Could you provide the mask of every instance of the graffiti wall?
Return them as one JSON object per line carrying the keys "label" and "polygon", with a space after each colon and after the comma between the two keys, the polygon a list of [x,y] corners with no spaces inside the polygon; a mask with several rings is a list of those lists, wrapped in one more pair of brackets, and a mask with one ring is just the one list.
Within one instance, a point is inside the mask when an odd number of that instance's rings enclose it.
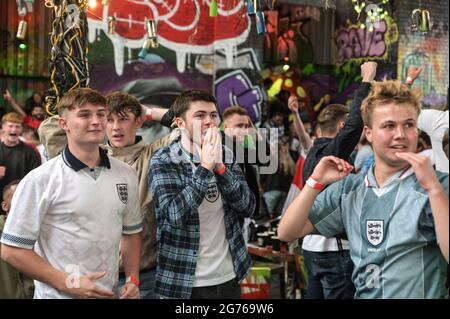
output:
{"label": "graffiti wall", "polygon": [[[446,105],[448,92],[449,78],[449,32],[448,20],[449,10],[448,4],[437,0],[428,1],[421,6],[420,1],[415,0],[411,1],[401,1],[397,6],[398,18],[401,31],[399,39],[398,66],[398,73],[404,81],[406,77],[408,67],[412,65],[421,66],[423,69],[422,73],[414,85],[422,90],[424,94],[423,102],[424,106],[439,108]],[[431,20],[430,31],[425,33],[420,31],[416,32],[411,32],[411,14],[413,10],[420,7],[429,10]]]}
{"label": "graffiti wall", "polygon": [[[291,67],[283,74],[277,71],[272,72],[276,85],[281,77],[283,81],[282,89],[287,90],[305,99],[308,106],[316,110],[309,115],[320,112],[320,101],[329,94],[331,103],[347,103],[358,86],[360,79],[360,64],[366,61],[378,61],[378,78],[397,78],[397,63],[398,27],[394,20],[386,19],[381,21],[372,32],[368,28],[364,29],[360,27],[357,15],[348,1],[340,0],[336,2],[336,10],[300,5],[280,5],[277,10],[268,14],[268,32],[265,37],[264,48],[264,62],[268,65],[287,64]],[[296,84],[288,87],[284,84],[292,82]],[[287,77],[290,72],[293,76]]]}
{"label": "graffiti wall", "polygon": [[[239,104],[250,110],[254,121],[259,122],[261,94],[258,93],[252,98],[242,96],[248,90],[259,90],[259,78],[252,73],[261,69],[262,45],[253,27],[254,23],[247,15],[242,1],[218,0],[218,17],[209,17],[209,0],[186,1],[182,0],[111,0],[107,6],[99,5],[88,14],[90,51],[89,55],[92,66],[91,85],[105,94],[118,89],[128,91],[146,103],[168,107],[179,93],[187,89],[198,88],[216,92],[221,97],[219,102],[222,109],[234,104]],[[159,47],[150,49],[143,59],[137,57],[147,36],[146,22],[151,19],[156,20]],[[108,21],[112,17],[116,20],[114,33],[108,32]],[[238,78],[245,79],[241,87],[234,80]],[[245,68],[249,71],[240,71],[241,77],[233,71]],[[221,98],[229,95],[229,99]]]}

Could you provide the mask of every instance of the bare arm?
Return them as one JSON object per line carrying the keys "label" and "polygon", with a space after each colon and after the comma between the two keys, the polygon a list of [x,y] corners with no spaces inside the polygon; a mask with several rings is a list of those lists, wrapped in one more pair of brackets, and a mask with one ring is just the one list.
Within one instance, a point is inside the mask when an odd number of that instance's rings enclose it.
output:
{"label": "bare arm", "polygon": [[[278,237],[284,241],[291,241],[314,232],[314,228],[312,224],[309,220],[309,214],[314,202],[320,192],[306,184],[305,185],[301,192],[287,209],[278,227]],[[352,171],[353,167],[343,160],[333,156],[328,156],[322,158],[314,170],[312,177],[313,179],[323,185],[329,185],[347,176]]]}
{"label": "bare arm", "polygon": [[[141,250],[141,232],[136,234],[128,235],[123,234],[121,244],[121,251],[123,260],[123,264],[124,270],[126,277],[132,276],[139,279],[139,273]],[[134,283],[130,282],[131,283],[126,283],[121,292],[120,299],[131,298],[139,298],[139,289]]]}
{"label": "bare arm", "polygon": [[26,115],[22,108],[12,96],[9,91],[10,90],[6,89],[4,94],[3,95],[4,99],[10,103],[16,112],[20,114],[21,116],[25,117]]}
{"label": "bare arm", "polygon": [[438,179],[436,175],[429,159],[424,156],[409,152],[397,153],[397,157],[405,160],[409,162],[413,168],[417,178],[422,187],[426,190],[428,194],[433,217],[436,231],[436,234],[440,249],[447,263],[449,262],[449,199],[447,194]]}
{"label": "bare arm", "polygon": [[10,246],[1,244],[1,258],[18,270],[30,277],[47,284],[76,298],[110,298],[114,296],[113,292],[105,290],[95,285],[95,280],[104,276],[106,272],[97,273],[85,276],[72,277],[68,274],[62,271],[57,270],[49,264],[32,250]]}
{"label": "bare arm", "polygon": [[151,118],[152,121],[161,121],[162,117],[169,111],[169,109],[156,107],[157,106],[147,105],[141,105],[144,111],[141,116],[141,117],[143,121],[147,120],[147,117]]}
{"label": "bare arm", "polygon": [[290,110],[291,110],[294,117],[294,125],[296,130],[297,136],[298,136],[302,146],[305,151],[309,150],[312,144],[312,140],[309,135],[306,131],[303,124],[299,114],[298,107],[299,109],[297,97],[291,95],[289,98],[288,102],[288,106]]}

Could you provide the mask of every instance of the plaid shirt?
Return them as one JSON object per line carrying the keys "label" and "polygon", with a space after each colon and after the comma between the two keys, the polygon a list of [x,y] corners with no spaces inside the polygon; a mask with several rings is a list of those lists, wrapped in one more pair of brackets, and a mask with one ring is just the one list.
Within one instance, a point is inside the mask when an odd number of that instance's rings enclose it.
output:
{"label": "plaid shirt", "polygon": [[[149,180],[150,188],[154,196],[157,222],[157,230],[158,252],[156,282],[156,293],[163,298],[190,298],[196,268],[200,237],[200,226],[198,208],[204,199],[208,188],[208,183],[215,174],[199,165],[194,170],[191,163],[184,157],[178,138],[168,146],[157,151],[150,161],[149,170]],[[223,202],[226,233],[237,279],[241,281],[245,278],[251,267],[251,258],[246,247],[238,220],[238,216],[250,217],[254,211],[255,203],[255,198],[248,186],[238,164],[234,163],[226,166],[225,174],[216,176]]]}

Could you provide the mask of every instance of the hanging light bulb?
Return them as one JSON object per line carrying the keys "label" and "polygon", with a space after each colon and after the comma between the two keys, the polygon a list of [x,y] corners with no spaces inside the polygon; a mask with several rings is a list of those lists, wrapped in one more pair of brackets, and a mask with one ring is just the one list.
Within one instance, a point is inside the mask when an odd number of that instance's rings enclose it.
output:
{"label": "hanging light bulb", "polygon": [[429,31],[430,31],[430,15],[428,10],[424,9],[423,9],[421,13],[422,15],[421,26],[421,30],[424,34],[425,33]]}
{"label": "hanging light bulb", "polygon": [[89,7],[92,9],[94,9],[97,5],[97,1],[95,0],[89,0],[88,3]]}
{"label": "hanging light bulb", "polygon": [[212,0],[210,4],[210,17],[216,17],[218,15],[218,11],[217,2],[216,0]]}
{"label": "hanging light bulb", "polygon": [[256,14],[255,7],[255,0],[247,0],[247,13],[249,16],[254,15]]}
{"label": "hanging light bulb", "polygon": [[25,20],[21,20],[19,23],[16,36],[18,40],[19,39],[24,40],[26,36],[27,28],[27,22]]}
{"label": "hanging light bulb", "polygon": [[158,47],[157,34],[157,30],[156,21],[152,19],[151,20],[147,20],[147,33],[148,39],[150,42],[150,47],[152,48],[156,48]]}
{"label": "hanging light bulb", "polygon": [[114,34],[115,32],[116,22],[116,18],[113,16],[109,16],[108,19],[108,34]]}

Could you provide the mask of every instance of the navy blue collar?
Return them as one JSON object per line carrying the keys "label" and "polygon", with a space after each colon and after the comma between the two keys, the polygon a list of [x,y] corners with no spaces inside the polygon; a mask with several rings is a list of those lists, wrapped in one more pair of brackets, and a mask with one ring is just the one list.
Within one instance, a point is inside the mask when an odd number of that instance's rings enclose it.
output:
{"label": "navy blue collar", "polygon": [[[78,171],[89,166],[82,162],[71,153],[68,146],[67,145],[62,154],[62,156],[63,160],[66,165],[76,171]],[[102,166],[107,168],[110,169],[111,165],[107,154],[103,149],[99,147],[100,158],[100,162],[99,166]]]}

